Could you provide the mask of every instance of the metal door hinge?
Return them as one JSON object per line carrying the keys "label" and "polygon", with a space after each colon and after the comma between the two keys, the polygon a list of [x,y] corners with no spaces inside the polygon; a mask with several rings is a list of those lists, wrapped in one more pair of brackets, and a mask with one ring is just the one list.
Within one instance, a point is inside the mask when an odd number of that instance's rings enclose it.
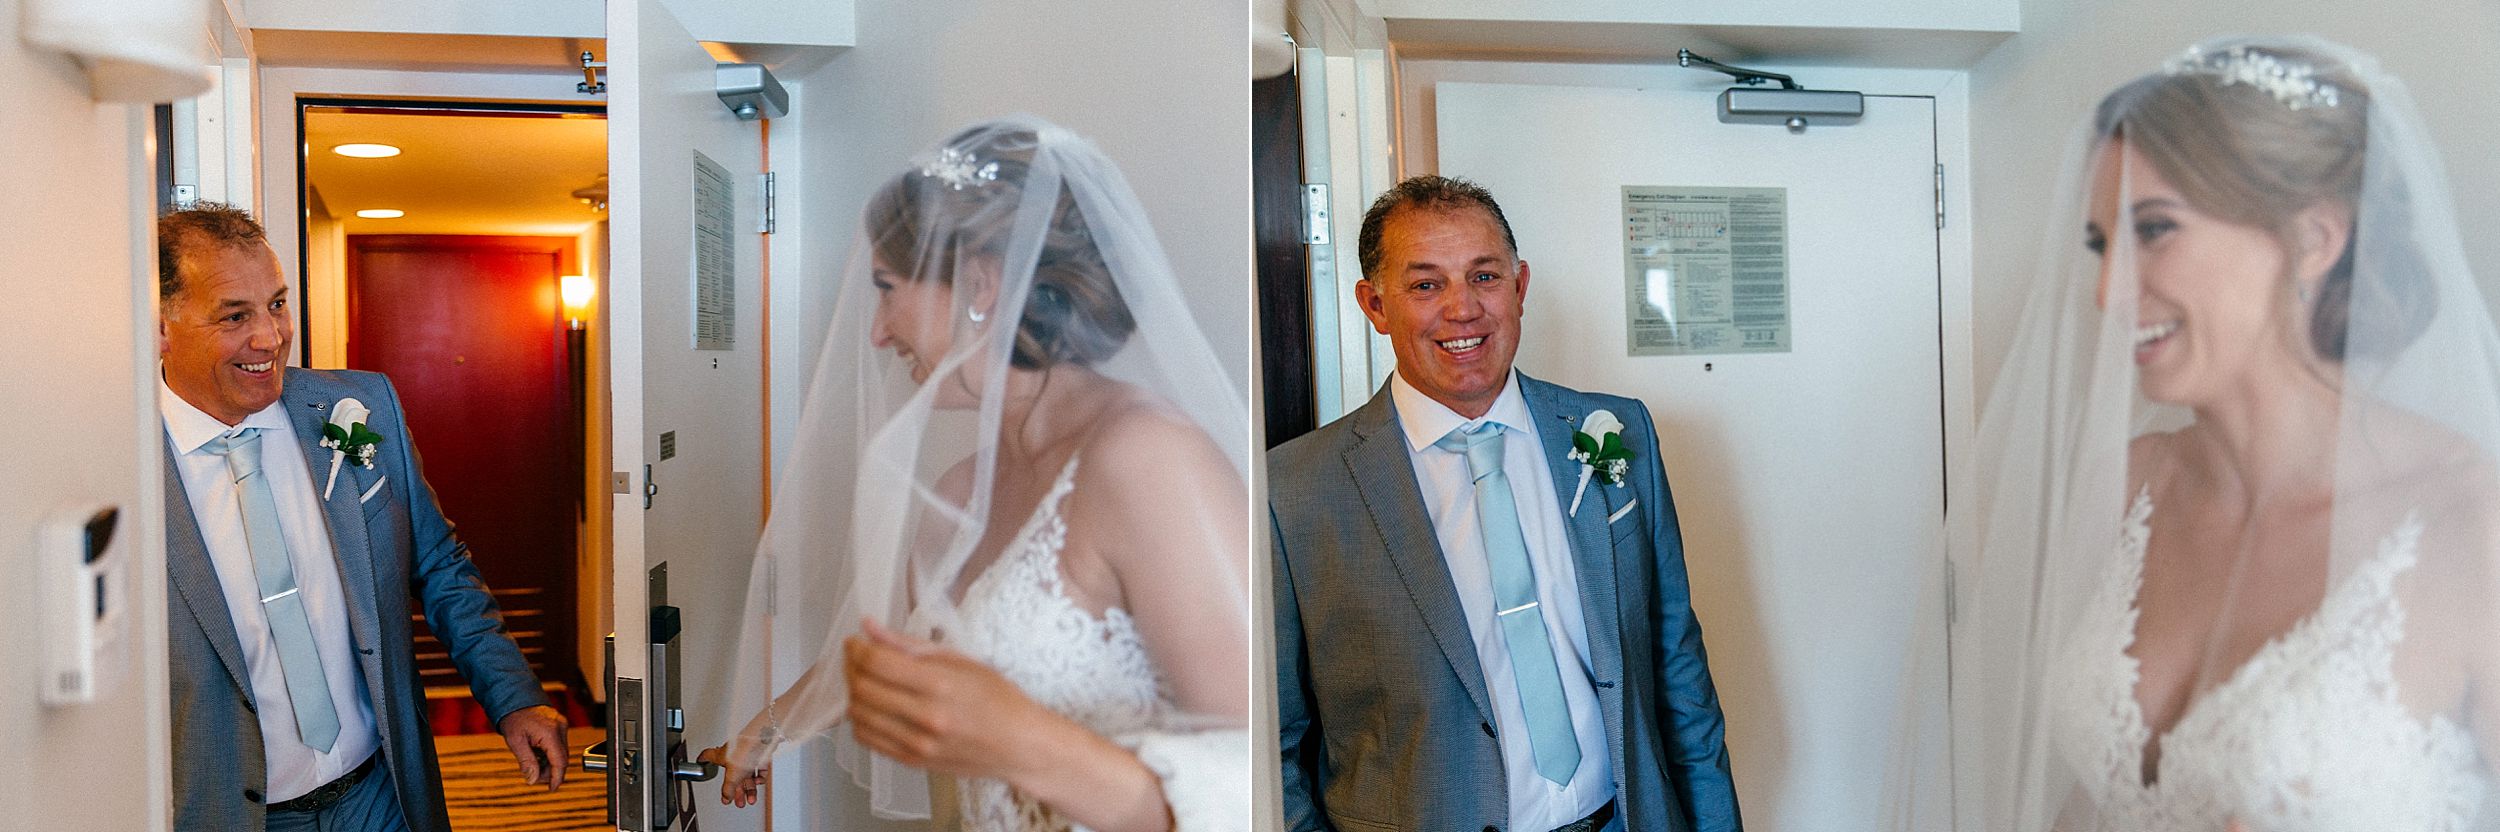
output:
{"label": "metal door hinge", "polygon": [[1939,230],[1945,229],[1946,221],[1945,194],[1945,166],[1938,162],[1935,166],[1934,179],[1935,227]]}
{"label": "metal door hinge", "polygon": [[1303,186],[1303,211],[1304,231],[1303,242],[1307,245],[1327,245],[1331,243],[1331,232],[1329,206],[1329,185],[1325,183],[1308,183]]}
{"label": "metal door hinge", "polygon": [[659,490],[652,476],[653,470],[653,465],[645,464],[643,496],[643,509],[648,510],[652,507],[654,499]]}
{"label": "metal door hinge", "polygon": [[775,233],[777,226],[777,174],[772,172],[762,173],[759,191],[762,196],[761,226],[760,233],[769,235]]}

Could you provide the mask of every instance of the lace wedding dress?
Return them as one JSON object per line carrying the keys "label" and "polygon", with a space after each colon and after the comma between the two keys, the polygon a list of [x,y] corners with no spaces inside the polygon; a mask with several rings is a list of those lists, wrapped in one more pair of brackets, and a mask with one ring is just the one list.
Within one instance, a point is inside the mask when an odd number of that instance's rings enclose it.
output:
{"label": "lace wedding dress", "polygon": [[2113,558],[2065,653],[2051,673],[2059,756],[2075,771],[2084,811],[2068,811],[2058,825],[2069,832],[2190,830],[2218,832],[2235,820],[2252,832],[2450,832],[2467,829],[2481,808],[2488,784],[2471,735],[2446,715],[2418,718],[2400,702],[2391,664],[2406,627],[2405,609],[2392,588],[2419,557],[2420,524],[2411,521],[2381,541],[2378,554],[2328,590],[2316,611],[2264,646],[2221,684],[2199,695],[2162,740],[2155,778],[2147,784],[2142,761],[2151,734],[2136,694],[2139,664],[2128,651],[2134,641],[2152,501],[2148,492],[2136,497],[2126,517],[2119,557]]}
{"label": "lace wedding dress", "polygon": [[[1174,708],[1130,615],[1114,606],[1098,617],[1082,609],[1068,593],[1060,563],[1068,528],[1060,507],[1073,489],[1077,463],[1072,458],[1004,554],[967,588],[957,628],[945,636],[948,644],[992,666],[1035,701],[1131,749],[1162,779],[1165,797],[1175,813],[1175,831],[1235,828],[1246,822],[1246,797],[1238,793],[1246,780],[1245,731],[1177,732],[1166,730]],[[961,783],[960,802],[966,832],[1058,832],[1077,828],[1046,807],[997,780],[977,779]]]}

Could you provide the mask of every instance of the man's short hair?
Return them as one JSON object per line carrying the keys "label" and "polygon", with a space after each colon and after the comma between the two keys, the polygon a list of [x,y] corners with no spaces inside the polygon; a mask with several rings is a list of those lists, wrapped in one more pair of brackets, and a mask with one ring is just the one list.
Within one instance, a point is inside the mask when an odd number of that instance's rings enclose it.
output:
{"label": "man's short hair", "polygon": [[184,259],[212,251],[267,245],[265,230],[244,210],[223,203],[199,202],[187,208],[161,215],[157,223],[157,236],[160,300],[170,299],[183,289],[180,266]]}
{"label": "man's short hair", "polygon": [[1515,259],[1518,250],[1513,233],[1501,209],[1487,189],[1468,180],[1436,175],[1420,175],[1402,181],[1378,197],[1365,213],[1360,230],[1358,254],[1364,280],[1373,279],[1381,265],[1383,228],[1389,215],[1401,209],[1458,210],[1468,208],[1479,208],[1486,212],[1500,229],[1505,244]]}

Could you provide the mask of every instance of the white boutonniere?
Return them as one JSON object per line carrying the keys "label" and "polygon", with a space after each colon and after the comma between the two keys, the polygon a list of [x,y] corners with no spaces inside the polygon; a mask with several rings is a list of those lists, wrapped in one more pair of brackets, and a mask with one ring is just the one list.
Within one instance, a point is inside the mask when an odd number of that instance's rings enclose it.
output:
{"label": "white boutonniere", "polygon": [[372,470],[374,454],[383,437],[367,427],[365,420],[371,411],[358,400],[352,397],[340,400],[333,405],[331,418],[322,430],[323,437],[319,444],[334,451],[330,469],[323,493],[323,500],[329,499],[342,463],[352,456],[361,467]]}
{"label": "white boutonniere", "polygon": [[1567,455],[1569,459],[1581,463],[1581,474],[1568,514],[1574,517],[1592,477],[1607,485],[1623,488],[1633,454],[1623,443],[1620,432],[1623,425],[1609,410],[1597,409],[1581,419],[1581,427],[1572,436],[1573,450]]}

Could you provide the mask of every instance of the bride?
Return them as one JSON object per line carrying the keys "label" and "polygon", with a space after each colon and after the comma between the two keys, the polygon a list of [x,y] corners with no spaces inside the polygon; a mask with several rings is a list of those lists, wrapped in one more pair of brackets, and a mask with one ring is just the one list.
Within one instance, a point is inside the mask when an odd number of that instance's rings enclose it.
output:
{"label": "bride", "polygon": [[1963,633],[1978,732],[1958,763],[1966,827],[1996,830],[2456,830],[2500,828],[2500,816],[2485,808],[2500,750],[2500,339],[2464,259],[2440,166],[2405,89],[2367,57],[2319,39],[2232,39],[2205,42],[2105,98],[2069,170],[2068,211],[1982,423],[1975,488],[1980,580]]}
{"label": "bride", "polygon": [[[735,713],[754,716],[702,758],[724,764],[723,802],[746,806],[787,744],[824,734],[883,817],[930,817],[929,773],[953,778],[964,830],[1184,830],[1244,828],[1248,821],[1247,429],[1243,396],[1195,326],[1141,208],[1114,166],[1081,137],[1036,119],[1019,118],[973,126],[932,150],[873,194],[840,294],[751,580]],[[763,684],[776,662],[806,669],[775,696]]]}

